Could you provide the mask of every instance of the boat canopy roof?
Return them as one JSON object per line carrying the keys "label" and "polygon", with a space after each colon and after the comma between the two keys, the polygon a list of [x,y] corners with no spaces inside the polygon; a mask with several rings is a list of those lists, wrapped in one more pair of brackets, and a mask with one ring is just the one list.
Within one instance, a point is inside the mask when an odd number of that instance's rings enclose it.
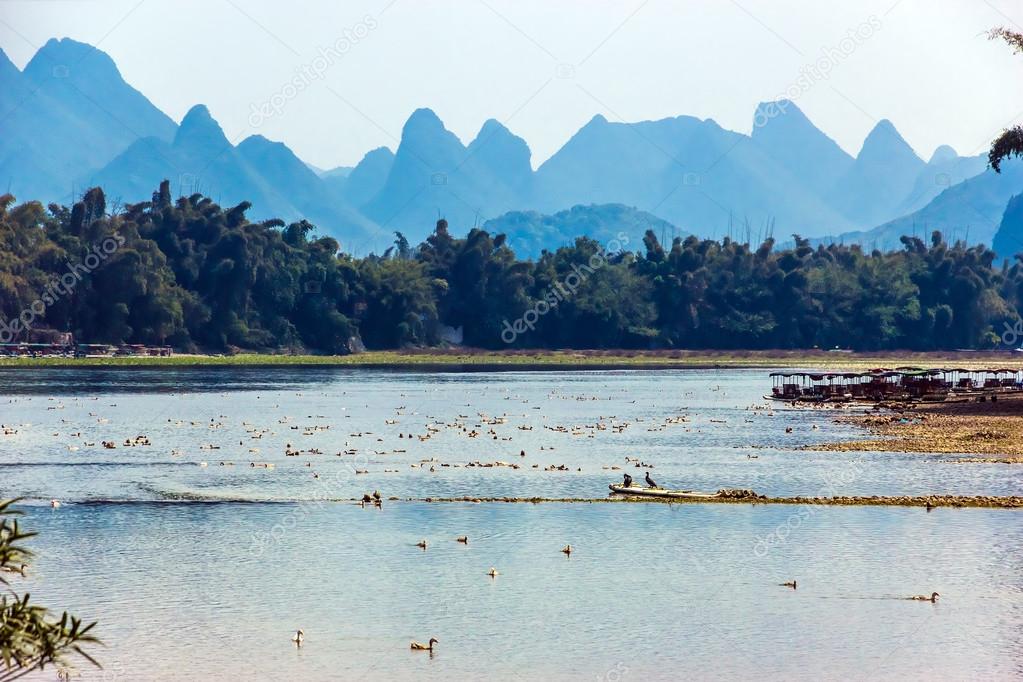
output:
{"label": "boat canopy roof", "polygon": [[875,372],[774,372],[770,373],[769,377],[798,378],[809,378],[816,381],[838,378],[852,379],[857,378],[887,376],[885,377],[900,376],[903,372],[888,371],[879,373]]}
{"label": "boat canopy roof", "polygon": [[770,372],[769,377],[794,378],[808,378],[815,381],[827,380],[837,378],[853,379],[858,378],[926,377],[955,372],[961,373],[1016,374],[1023,370],[1009,369],[976,369],[954,368],[934,368],[928,369],[904,367],[894,370],[879,368],[861,372],[828,372],[794,371]]}

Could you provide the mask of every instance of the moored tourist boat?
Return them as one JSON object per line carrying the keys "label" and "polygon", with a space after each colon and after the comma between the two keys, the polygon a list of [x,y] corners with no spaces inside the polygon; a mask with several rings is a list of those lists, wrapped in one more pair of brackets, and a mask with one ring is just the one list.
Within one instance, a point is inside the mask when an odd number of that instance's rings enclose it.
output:
{"label": "moored tourist boat", "polygon": [[882,368],[861,372],[775,372],[770,375],[773,381],[772,392],[765,399],[789,402],[808,403],[907,401],[941,402],[977,399],[992,394],[1023,391],[1023,371],[1010,369],[978,369],[898,367],[893,370]]}

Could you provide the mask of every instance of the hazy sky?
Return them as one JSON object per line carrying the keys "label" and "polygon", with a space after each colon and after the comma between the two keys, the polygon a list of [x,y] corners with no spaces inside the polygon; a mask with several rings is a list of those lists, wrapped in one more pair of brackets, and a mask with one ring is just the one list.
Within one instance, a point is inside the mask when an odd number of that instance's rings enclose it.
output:
{"label": "hazy sky", "polygon": [[383,144],[395,149],[403,122],[416,107],[431,107],[467,143],[487,118],[497,118],[531,145],[536,167],[597,112],[612,120],[636,121],[687,114],[716,120],[723,127],[749,133],[756,103],[788,93],[818,126],[854,155],[875,120],[889,117],[920,155],[927,159],[939,143],[950,143],[962,154],[979,153],[1002,127],[1023,120],[1023,56],[1014,56],[1004,44],[988,42],[981,32],[998,24],[1023,30],[1023,2],[1012,0],[795,1],[791,0],[372,0],[347,2],[299,0],[0,0],[0,45],[20,68],[48,38],[67,36],[99,46],[114,58],[126,80],[177,121],[194,103],[205,103],[235,143],[253,132],[287,143],[305,160],[323,167],[355,164],[367,150]]}

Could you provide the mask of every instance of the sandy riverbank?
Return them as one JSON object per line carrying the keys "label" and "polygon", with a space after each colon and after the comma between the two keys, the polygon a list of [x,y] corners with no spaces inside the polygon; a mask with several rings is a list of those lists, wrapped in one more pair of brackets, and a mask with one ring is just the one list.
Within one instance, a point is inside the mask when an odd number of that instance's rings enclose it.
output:
{"label": "sandy riverbank", "polygon": [[1000,395],[997,401],[942,403],[932,403],[878,408],[865,415],[846,415],[836,418],[839,422],[862,427],[878,438],[848,441],[812,446],[815,450],[838,451],[869,451],[968,454],[957,462],[992,462],[1023,463],[1023,395]]}

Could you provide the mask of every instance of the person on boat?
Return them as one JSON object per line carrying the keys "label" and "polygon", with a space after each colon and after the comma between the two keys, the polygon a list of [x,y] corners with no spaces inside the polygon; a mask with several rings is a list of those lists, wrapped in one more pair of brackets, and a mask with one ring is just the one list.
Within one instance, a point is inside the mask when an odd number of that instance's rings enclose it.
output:
{"label": "person on boat", "polygon": [[626,473],[624,473],[624,487],[631,487],[633,484],[633,480],[630,474]]}
{"label": "person on boat", "polygon": [[655,481],[651,477],[648,470],[645,474],[645,480],[648,486],[652,488],[659,488]]}

